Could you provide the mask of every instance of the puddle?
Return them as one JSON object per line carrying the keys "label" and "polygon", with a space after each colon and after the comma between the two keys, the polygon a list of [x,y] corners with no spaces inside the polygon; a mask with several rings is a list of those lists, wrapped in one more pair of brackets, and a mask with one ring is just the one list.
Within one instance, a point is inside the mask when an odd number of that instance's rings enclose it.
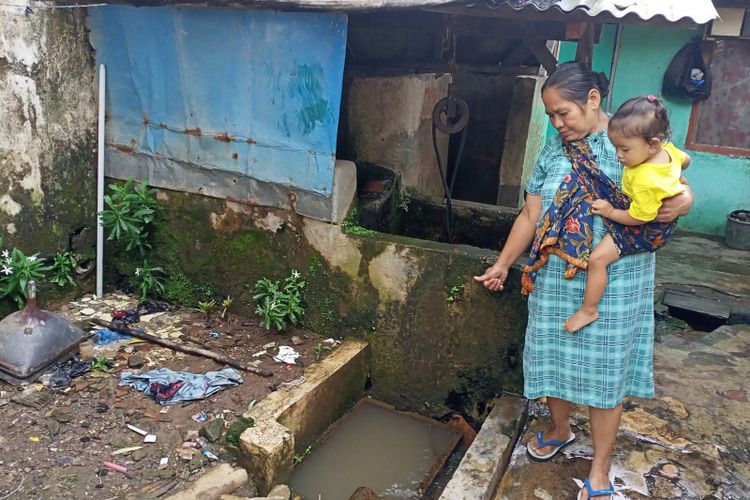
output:
{"label": "puddle", "polygon": [[347,500],[358,487],[366,486],[385,499],[402,499],[419,498],[422,492],[429,484],[457,443],[460,437],[444,424],[417,415],[395,411],[388,406],[365,398],[359,402],[352,411],[335,424],[327,437],[293,472],[291,483],[292,490],[307,500]]}

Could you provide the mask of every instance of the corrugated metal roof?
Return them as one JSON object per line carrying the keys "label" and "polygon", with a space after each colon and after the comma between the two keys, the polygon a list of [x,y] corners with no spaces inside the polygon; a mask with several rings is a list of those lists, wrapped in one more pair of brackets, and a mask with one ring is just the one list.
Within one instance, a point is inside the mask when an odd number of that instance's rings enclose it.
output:
{"label": "corrugated metal roof", "polygon": [[628,15],[634,15],[643,20],[648,20],[660,15],[670,22],[676,22],[685,18],[691,19],[698,24],[704,24],[719,17],[713,3],[709,0],[487,0],[487,5],[493,7],[499,7],[506,4],[517,10],[529,8],[535,8],[540,11],[551,9],[558,9],[564,12],[571,12],[577,10],[585,12],[592,17],[602,14],[608,14],[620,19]]}
{"label": "corrugated metal roof", "polygon": [[540,12],[554,9],[564,12],[581,11],[591,16],[606,15],[621,19],[628,15],[635,16],[646,21],[660,15],[670,22],[676,22],[687,18],[698,24],[704,24],[719,17],[711,0],[481,0],[473,2],[450,0],[244,0],[240,0],[236,3],[263,4],[285,8],[298,8],[309,9],[363,11],[398,8],[426,8],[453,5],[461,5],[477,7],[485,5],[491,9],[507,7],[517,10],[535,9]]}

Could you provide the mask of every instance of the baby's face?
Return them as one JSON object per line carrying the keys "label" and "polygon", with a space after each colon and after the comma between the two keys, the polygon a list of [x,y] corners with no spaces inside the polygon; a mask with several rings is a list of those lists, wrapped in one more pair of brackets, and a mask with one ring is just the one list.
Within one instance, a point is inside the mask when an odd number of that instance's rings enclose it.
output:
{"label": "baby's face", "polygon": [[646,162],[650,159],[653,153],[652,148],[648,141],[642,137],[625,137],[617,133],[609,132],[609,136],[610,140],[616,149],[618,160],[626,167],[634,167]]}

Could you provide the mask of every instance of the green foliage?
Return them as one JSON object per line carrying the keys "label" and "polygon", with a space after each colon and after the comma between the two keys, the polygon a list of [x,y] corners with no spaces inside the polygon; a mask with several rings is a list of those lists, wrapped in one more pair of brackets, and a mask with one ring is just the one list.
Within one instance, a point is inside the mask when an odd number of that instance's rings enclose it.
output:
{"label": "green foliage", "polygon": [[222,305],[223,311],[222,309],[221,317],[222,319],[226,319],[227,314],[228,310],[231,306],[233,304],[233,300],[231,296],[227,295],[222,301]]}
{"label": "green foliage", "polygon": [[124,185],[112,184],[108,186],[112,194],[104,196],[105,209],[99,213],[103,225],[109,232],[108,239],[124,243],[126,251],[138,250],[142,256],[146,249],[151,247],[149,240],[149,235],[161,218],[164,210],[158,205],[156,198],[156,190],[150,189],[145,181],[140,182],[130,179]]}
{"label": "green foliage", "polygon": [[50,268],[52,272],[51,282],[61,287],[68,285],[76,286],[72,273],[78,263],[74,253],[69,251],[59,252],[53,257]]}
{"label": "green foliage", "polygon": [[197,304],[199,308],[206,316],[206,325],[210,324],[211,319],[211,315],[214,310],[216,306],[216,300],[211,300],[209,301],[202,301]]}
{"label": "green foliage", "polygon": [[254,426],[254,419],[240,416],[235,422],[230,425],[225,435],[227,443],[236,447],[240,447],[240,435],[247,429]]}
{"label": "green foliage", "polygon": [[458,302],[462,295],[464,289],[464,285],[462,284],[460,285],[454,286],[449,289],[447,298],[446,300],[448,304],[452,304]]}
{"label": "green foliage", "polygon": [[325,351],[329,351],[333,348],[332,347],[328,345],[321,342],[319,342],[315,344],[314,351],[316,361],[320,361],[322,357],[323,352]]}
{"label": "green foliage", "polygon": [[404,212],[408,212],[411,201],[411,193],[405,188],[403,186],[399,192],[398,208]]}
{"label": "green foliage", "polygon": [[38,254],[26,256],[21,250],[14,248],[11,250],[2,250],[2,264],[0,264],[0,298],[10,297],[17,305],[19,309],[23,308],[28,298],[26,289],[29,280],[34,280],[39,281],[43,279],[45,273],[51,268],[45,264],[44,259],[39,258]]}
{"label": "green foliage", "polygon": [[295,453],[293,456],[293,465],[296,465],[300,463],[311,453],[313,449],[313,445],[309,445],[300,453]]}
{"label": "green foliage", "polygon": [[261,326],[267,329],[275,328],[278,332],[284,330],[289,322],[296,324],[303,318],[305,311],[302,305],[304,288],[306,284],[298,271],[292,270],[290,276],[286,278],[282,289],[279,281],[274,281],[264,278],[255,283],[253,299],[257,302],[256,314],[261,315]]}
{"label": "green foliage", "polygon": [[359,216],[357,207],[353,207],[342,222],[341,227],[344,233],[355,235],[371,235],[376,234],[376,232],[359,225]]}
{"label": "green foliage", "polygon": [[91,361],[91,370],[95,372],[99,371],[100,372],[105,372],[109,371],[109,364],[104,356],[99,356]]}
{"label": "green foliage", "polygon": [[145,258],[142,267],[136,268],[132,282],[135,287],[140,290],[141,297],[141,301],[145,301],[149,295],[153,296],[155,295],[162,296],[165,290],[163,280],[164,270],[160,267],[151,267]]}
{"label": "green foliage", "polygon": [[215,296],[215,292],[212,284],[201,284],[195,283],[186,275],[181,271],[170,271],[164,283],[164,291],[162,296],[165,300],[178,303],[183,306],[188,307],[196,307],[200,301],[211,301]]}

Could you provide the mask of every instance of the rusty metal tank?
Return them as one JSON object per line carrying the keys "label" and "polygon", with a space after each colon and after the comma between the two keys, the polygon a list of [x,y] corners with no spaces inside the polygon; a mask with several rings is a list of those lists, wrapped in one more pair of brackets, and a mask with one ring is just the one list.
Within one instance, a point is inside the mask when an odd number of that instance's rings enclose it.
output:
{"label": "rusty metal tank", "polygon": [[0,321],[0,378],[14,384],[21,384],[33,381],[39,374],[53,363],[76,348],[88,334],[67,320],[55,314],[38,308],[36,302],[36,283],[30,280],[27,286],[28,301],[24,309],[11,314]]}

